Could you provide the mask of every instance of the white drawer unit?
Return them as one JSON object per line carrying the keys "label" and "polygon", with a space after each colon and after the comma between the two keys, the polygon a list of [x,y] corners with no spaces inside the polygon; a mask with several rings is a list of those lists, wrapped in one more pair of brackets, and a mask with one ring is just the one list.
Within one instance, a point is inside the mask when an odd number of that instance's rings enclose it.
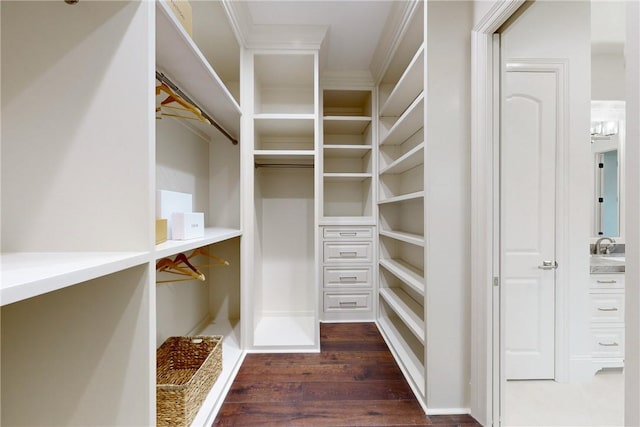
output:
{"label": "white drawer unit", "polygon": [[326,312],[339,311],[371,311],[371,292],[336,293],[329,292],[325,292],[324,297],[324,309]]}
{"label": "white drawer unit", "polygon": [[323,321],[373,321],[375,317],[375,302],[373,298],[375,283],[373,264],[374,246],[373,242],[374,228],[370,226],[353,225],[323,226],[322,233],[323,238],[322,303]]}
{"label": "white drawer unit", "polygon": [[624,293],[593,293],[590,295],[591,303],[591,323],[624,323]]}
{"label": "white drawer unit", "polygon": [[325,240],[341,240],[364,239],[373,239],[373,232],[371,227],[325,227],[323,232],[323,236]]}
{"label": "white drawer unit", "polygon": [[609,273],[605,274],[590,274],[590,287],[593,289],[624,289],[625,283],[625,277],[624,273]]}
{"label": "white drawer unit", "polygon": [[340,267],[330,266],[324,268],[323,281],[324,287],[329,288],[353,287],[357,286],[368,287],[372,286],[372,280],[371,276],[372,270],[371,266],[355,267]]}
{"label": "white drawer unit", "polygon": [[324,263],[353,263],[357,262],[372,263],[372,242],[324,242]]}
{"label": "white drawer unit", "polygon": [[593,340],[592,349],[592,354],[594,358],[613,358],[622,360],[624,357],[624,328],[620,327],[618,328],[596,328],[592,329]]}

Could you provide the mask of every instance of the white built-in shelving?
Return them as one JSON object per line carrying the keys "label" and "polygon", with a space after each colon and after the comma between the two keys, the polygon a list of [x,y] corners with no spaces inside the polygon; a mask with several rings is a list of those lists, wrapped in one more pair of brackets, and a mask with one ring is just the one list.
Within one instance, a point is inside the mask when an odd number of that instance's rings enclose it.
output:
{"label": "white built-in shelving", "polygon": [[186,240],[168,240],[155,246],[154,254],[156,259],[171,256],[180,253],[211,245],[241,236],[241,232],[238,228],[215,227],[206,227],[204,231],[204,235],[205,236]]}
{"label": "white built-in shelving", "polygon": [[395,51],[378,87],[379,101],[378,190],[377,194],[379,238],[378,245],[379,310],[377,319],[382,333],[422,404],[426,407],[426,310],[427,284],[425,278],[425,203],[425,146],[425,67],[426,53],[423,45],[424,35],[424,5],[417,2],[404,37],[396,47]]}
{"label": "white built-in shelving", "polygon": [[248,137],[244,155],[253,160],[253,168],[245,174],[247,204],[255,208],[245,218],[245,227],[253,240],[247,243],[246,255],[250,257],[250,265],[245,271],[245,280],[249,285],[244,304],[251,320],[244,328],[246,347],[251,351],[277,352],[282,351],[319,351],[319,341],[315,242],[314,231],[316,220],[316,185],[318,102],[318,60],[316,51],[245,51],[244,62],[247,66],[242,79],[243,105],[250,106],[245,111],[243,130]]}

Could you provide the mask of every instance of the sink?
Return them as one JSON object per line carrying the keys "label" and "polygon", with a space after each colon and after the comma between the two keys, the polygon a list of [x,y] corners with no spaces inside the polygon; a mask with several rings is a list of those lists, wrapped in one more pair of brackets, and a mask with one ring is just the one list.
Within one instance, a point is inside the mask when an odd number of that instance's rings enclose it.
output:
{"label": "sink", "polygon": [[616,273],[625,272],[625,256],[622,254],[616,254],[614,255],[592,255],[590,258],[590,273]]}

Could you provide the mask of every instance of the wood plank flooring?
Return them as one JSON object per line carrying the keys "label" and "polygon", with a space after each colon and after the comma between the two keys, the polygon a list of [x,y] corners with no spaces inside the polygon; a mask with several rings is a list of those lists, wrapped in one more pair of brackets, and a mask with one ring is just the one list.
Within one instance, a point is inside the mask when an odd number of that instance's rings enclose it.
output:
{"label": "wood plank flooring", "polygon": [[374,323],[330,323],[321,325],[321,354],[251,354],[247,355],[215,421],[214,426],[433,426],[439,427],[452,426],[470,427],[481,425],[468,415],[447,415],[426,417]]}

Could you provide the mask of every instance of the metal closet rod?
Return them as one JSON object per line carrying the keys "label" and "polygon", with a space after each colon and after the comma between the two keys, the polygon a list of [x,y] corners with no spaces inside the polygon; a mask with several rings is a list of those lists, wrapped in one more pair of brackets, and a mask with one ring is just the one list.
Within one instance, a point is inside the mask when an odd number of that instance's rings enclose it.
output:
{"label": "metal closet rod", "polygon": [[195,107],[199,109],[203,117],[207,119],[210,123],[228,139],[232,142],[233,145],[237,145],[239,141],[230,134],[210,116],[198,105],[193,101],[182,91],[167,77],[162,73],[156,70],[156,79],[165,84],[169,87],[177,94],[186,101],[193,105]]}

